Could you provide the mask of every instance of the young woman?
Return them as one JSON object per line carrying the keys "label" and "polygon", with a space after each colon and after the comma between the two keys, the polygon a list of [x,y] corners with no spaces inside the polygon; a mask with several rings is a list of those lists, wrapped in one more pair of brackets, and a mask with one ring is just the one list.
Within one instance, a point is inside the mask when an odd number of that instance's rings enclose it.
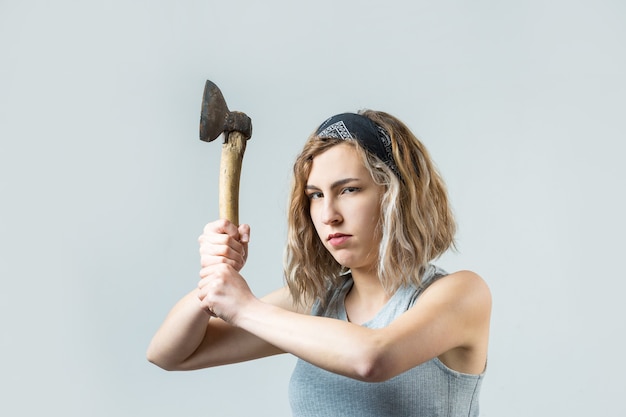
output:
{"label": "young woman", "polygon": [[221,220],[208,224],[199,239],[201,260],[200,281],[197,287],[175,305],[150,343],[147,359],[166,370],[190,370],[249,360],[286,352],[299,358],[290,382],[289,396],[294,416],[478,416],[478,396],[486,365],[491,305],[490,291],[482,279],[470,270],[448,274],[430,263],[453,245],[455,226],[444,184],[424,146],[401,121],[384,112],[364,111],[359,114],[347,113],[330,117],[311,135],[295,163],[285,264],[286,286],[260,299],[252,294],[240,272],[246,261],[250,228]]}

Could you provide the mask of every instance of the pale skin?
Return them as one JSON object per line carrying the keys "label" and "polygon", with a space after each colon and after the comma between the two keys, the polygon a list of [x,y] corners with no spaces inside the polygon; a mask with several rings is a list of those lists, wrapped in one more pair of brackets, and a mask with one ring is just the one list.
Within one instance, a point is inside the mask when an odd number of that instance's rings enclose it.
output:
{"label": "pale skin", "polygon": [[282,353],[290,353],[326,370],[360,380],[374,382],[384,381],[436,357],[449,367],[462,373],[477,374],[482,373],[486,365],[491,305],[491,294],[485,282],[472,271],[458,271],[438,280],[427,288],[413,307],[384,328],[370,329],[359,325],[374,317],[389,299],[375,273],[377,247],[380,238],[375,228],[382,188],[376,185],[353,148],[341,143],[314,158],[306,189],[311,202],[311,217],[320,238],[336,260],[351,269],[354,284],[345,301],[349,322],[308,315],[310,307],[295,307],[286,287],[259,299],[250,290],[240,271],[246,260],[250,229],[246,224],[238,227],[225,220],[209,223],[200,237],[201,271],[199,285],[174,306],[153,338],[147,353],[150,361],[167,370],[190,370],[244,361]]}

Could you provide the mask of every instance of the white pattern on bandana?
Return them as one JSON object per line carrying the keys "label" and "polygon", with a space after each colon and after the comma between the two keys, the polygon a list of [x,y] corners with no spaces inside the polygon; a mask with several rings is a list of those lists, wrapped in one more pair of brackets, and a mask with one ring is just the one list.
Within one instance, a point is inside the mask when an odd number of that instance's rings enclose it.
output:
{"label": "white pattern on bandana", "polygon": [[318,133],[318,136],[326,138],[330,138],[347,139],[353,138],[343,121],[339,121],[327,127],[322,131]]}

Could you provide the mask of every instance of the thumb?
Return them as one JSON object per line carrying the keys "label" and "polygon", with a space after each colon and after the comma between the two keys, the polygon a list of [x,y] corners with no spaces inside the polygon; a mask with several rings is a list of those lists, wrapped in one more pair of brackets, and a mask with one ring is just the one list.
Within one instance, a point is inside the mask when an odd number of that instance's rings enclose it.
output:
{"label": "thumb", "polygon": [[248,245],[250,237],[250,226],[246,224],[241,224],[238,229],[240,238],[239,241],[242,244],[243,248],[243,253],[244,263],[246,262],[248,255]]}
{"label": "thumb", "polygon": [[239,235],[239,239],[240,243],[247,245],[249,243],[250,237],[250,226],[247,224],[243,224],[238,227]]}

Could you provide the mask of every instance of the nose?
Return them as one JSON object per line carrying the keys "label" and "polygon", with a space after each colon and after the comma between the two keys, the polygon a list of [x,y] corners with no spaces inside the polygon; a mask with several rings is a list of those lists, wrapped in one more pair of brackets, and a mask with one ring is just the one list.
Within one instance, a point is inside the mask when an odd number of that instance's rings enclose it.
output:
{"label": "nose", "polygon": [[321,214],[321,222],[328,225],[340,223],[342,221],[342,217],[334,199],[330,198],[325,198],[324,201]]}

